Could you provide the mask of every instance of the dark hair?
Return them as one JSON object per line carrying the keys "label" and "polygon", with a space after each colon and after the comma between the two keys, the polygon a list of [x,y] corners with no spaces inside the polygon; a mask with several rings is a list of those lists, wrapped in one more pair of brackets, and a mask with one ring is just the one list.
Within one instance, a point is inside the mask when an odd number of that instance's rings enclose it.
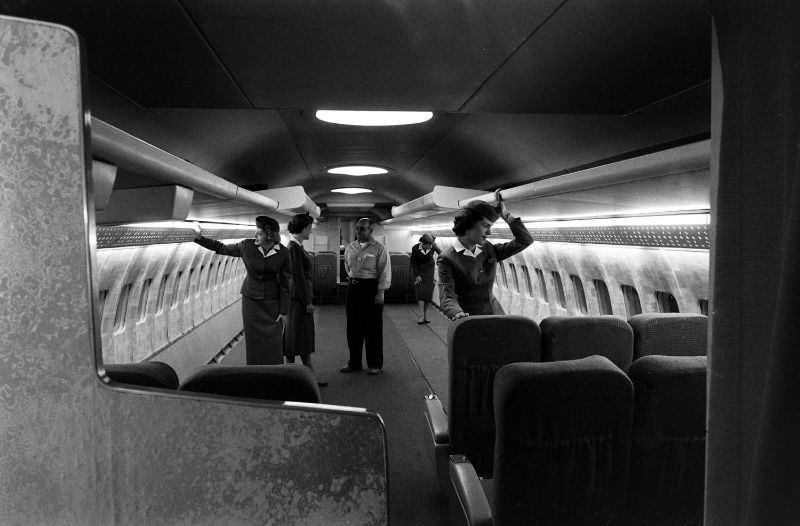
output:
{"label": "dark hair", "polygon": [[257,228],[275,233],[279,233],[280,229],[278,222],[274,219],[270,217],[266,216],[256,216],[255,220]]}
{"label": "dark hair", "polygon": [[307,214],[299,214],[292,217],[288,224],[288,231],[293,234],[299,233],[303,230],[309,225],[313,224],[313,219],[310,215],[306,213]]}
{"label": "dark hair", "polygon": [[434,242],[434,238],[429,234],[423,234],[419,239],[419,243],[424,243],[431,244]]}
{"label": "dark hair", "polygon": [[454,218],[454,224],[452,231],[458,236],[462,236],[469,229],[484,218],[492,222],[496,221],[499,216],[495,208],[483,201],[472,201],[466,207],[462,208]]}

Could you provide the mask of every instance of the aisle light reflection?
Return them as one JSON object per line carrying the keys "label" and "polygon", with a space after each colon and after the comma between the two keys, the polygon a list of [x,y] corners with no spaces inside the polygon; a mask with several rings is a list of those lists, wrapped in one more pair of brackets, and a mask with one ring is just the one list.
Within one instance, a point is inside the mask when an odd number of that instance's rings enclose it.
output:
{"label": "aisle light reflection", "polygon": [[[159,228],[182,229],[191,229],[194,222],[190,221],[161,221],[157,222],[130,223],[119,225],[124,227],[145,228]],[[202,228],[216,230],[238,230],[254,228],[256,223],[246,224],[212,223],[198,222]]]}
{"label": "aisle light reflection", "polygon": [[[523,222],[528,229],[544,229],[590,227],[627,226],[660,226],[683,225],[710,225],[710,213],[692,213],[690,214],[656,215],[649,216],[592,218],[561,220],[527,220],[523,217]],[[428,230],[450,230],[453,225],[452,221],[446,223],[426,224],[415,225],[413,228]],[[502,228],[506,226],[501,220],[492,225],[496,228]]]}
{"label": "aisle light reflection", "polygon": [[710,214],[685,214],[629,217],[583,219],[566,220],[534,221],[524,222],[529,229],[541,229],[587,227],[628,226],[661,226],[684,225],[706,225],[710,223]]}

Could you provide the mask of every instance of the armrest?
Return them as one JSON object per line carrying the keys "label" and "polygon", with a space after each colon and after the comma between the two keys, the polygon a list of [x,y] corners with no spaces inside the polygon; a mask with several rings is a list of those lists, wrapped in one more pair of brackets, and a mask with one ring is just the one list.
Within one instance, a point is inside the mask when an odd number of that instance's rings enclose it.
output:
{"label": "armrest", "polygon": [[426,396],[425,401],[425,415],[435,444],[449,444],[449,427],[448,420],[443,408],[441,401],[436,395],[431,394]]}
{"label": "armrest", "polygon": [[452,492],[451,498],[451,513],[457,514],[457,517],[450,516],[454,524],[465,524],[471,526],[492,526],[493,520],[490,506],[482,487],[480,480],[472,464],[462,455],[451,455],[449,464],[450,480]]}

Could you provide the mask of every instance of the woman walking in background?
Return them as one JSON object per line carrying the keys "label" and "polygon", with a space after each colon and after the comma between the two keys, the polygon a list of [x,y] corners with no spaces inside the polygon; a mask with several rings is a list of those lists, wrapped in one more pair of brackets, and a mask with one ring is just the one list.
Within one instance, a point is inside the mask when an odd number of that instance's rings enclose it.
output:
{"label": "woman walking in background", "polygon": [[[315,329],[313,313],[314,307],[312,303],[313,293],[312,281],[313,277],[311,260],[301,243],[309,239],[314,219],[309,214],[300,214],[292,217],[289,223],[288,228],[291,238],[288,244],[291,258],[291,267],[292,275],[289,313],[287,321],[284,354],[286,363],[295,363],[295,356],[300,356],[302,363],[307,367],[313,370],[311,355],[315,350]],[[317,382],[319,386],[326,386],[327,382],[318,378]]]}
{"label": "woman walking in background", "polygon": [[412,247],[410,259],[410,264],[414,277],[415,295],[418,303],[420,316],[417,323],[420,325],[428,323],[427,314],[428,307],[431,302],[434,288],[434,265],[435,267],[434,255],[439,252],[438,248],[434,246],[434,239],[430,234],[425,234],[419,238],[419,243]]}
{"label": "woman walking in background", "polygon": [[283,333],[289,308],[289,291],[291,272],[289,251],[280,242],[279,226],[276,220],[267,216],[257,216],[255,220],[257,229],[253,238],[227,245],[215,240],[203,237],[201,225],[194,223],[195,242],[222,255],[242,258],[246,271],[246,275],[240,291],[242,298],[242,311],[246,348],[246,361],[248,365],[270,365],[283,363]]}

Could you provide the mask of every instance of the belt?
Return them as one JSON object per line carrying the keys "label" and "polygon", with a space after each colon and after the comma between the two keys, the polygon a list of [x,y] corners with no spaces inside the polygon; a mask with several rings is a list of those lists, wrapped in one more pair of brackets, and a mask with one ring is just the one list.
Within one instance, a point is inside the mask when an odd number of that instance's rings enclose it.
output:
{"label": "belt", "polygon": [[359,283],[368,284],[375,283],[378,281],[377,278],[349,278],[349,283],[352,284],[361,284]]}

